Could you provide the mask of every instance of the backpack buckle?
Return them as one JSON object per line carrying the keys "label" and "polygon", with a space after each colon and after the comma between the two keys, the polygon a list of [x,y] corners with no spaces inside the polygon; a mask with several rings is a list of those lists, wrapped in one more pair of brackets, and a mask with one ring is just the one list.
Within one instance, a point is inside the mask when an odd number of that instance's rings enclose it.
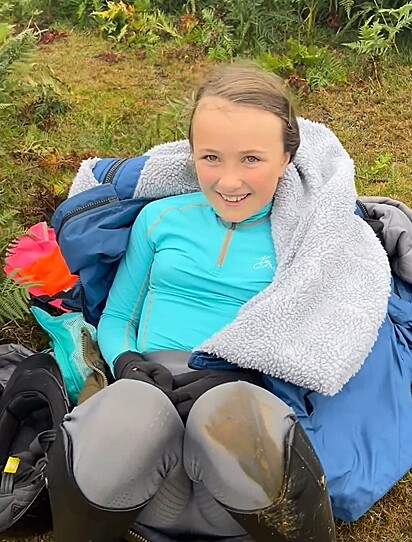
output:
{"label": "backpack buckle", "polygon": [[3,473],[10,474],[16,474],[17,471],[21,460],[17,457],[11,456],[8,459],[3,471]]}
{"label": "backpack buckle", "polygon": [[20,464],[20,458],[13,456],[9,456],[9,457],[3,470],[3,473],[1,479],[0,490],[0,494],[11,494],[14,488],[15,474],[16,474]]}

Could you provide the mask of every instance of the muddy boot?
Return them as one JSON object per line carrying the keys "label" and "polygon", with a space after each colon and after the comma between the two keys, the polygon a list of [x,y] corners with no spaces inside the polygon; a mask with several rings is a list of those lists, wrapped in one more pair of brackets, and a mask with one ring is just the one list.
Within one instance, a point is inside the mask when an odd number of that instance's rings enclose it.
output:
{"label": "muddy boot", "polygon": [[255,542],[336,542],[335,528],[330,501],[326,485],[326,479],[318,459],[306,435],[297,421],[291,428],[287,437],[285,474],[281,493],[272,506],[254,513],[244,513],[231,512],[232,516],[240,523]]}
{"label": "muddy boot", "polygon": [[88,501],[78,487],[71,471],[71,445],[70,440],[62,427],[57,434],[56,440],[49,454],[49,462],[47,467],[48,487],[53,520],[54,542],[119,542],[134,521],[142,506],[111,510],[102,508]]}
{"label": "muddy boot", "polygon": [[[156,521],[169,521],[169,516],[175,512],[178,517],[190,498],[190,481],[181,467],[182,441],[184,427],[174,407],[165,394],[155,387],[143,382],[123,379],[98,392],[65,416],[57,434],[55,443],[50,451],[47,472],[55,538],[55,542],[118,542],[140,515],[145,514],[152,517],[150,510],[160,498],[167,481],[184,473],[184,484],[171,486],[175,494],[179,494],[174,507],[163,506],[164,514],[154,511]],[[155,425],[160,430],[152,430]]]}

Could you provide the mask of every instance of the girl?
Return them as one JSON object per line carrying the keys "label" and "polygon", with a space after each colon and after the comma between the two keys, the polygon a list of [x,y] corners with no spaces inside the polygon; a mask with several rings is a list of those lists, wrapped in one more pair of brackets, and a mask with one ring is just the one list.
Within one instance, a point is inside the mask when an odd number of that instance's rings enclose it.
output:
{"label": "girl", "polygon": [[[356,215],[352,162],[336,138],[325,127],[296,118],[291,102],[279,79],[252,67],[229,67],[212,77],[199,89],[190,124],[189,141],[155,147],[139,182],[136,197],[155,197],[138,215],[98,328],[98,343],[118,382],[77,407],[62,424],[70,455],[69,468],[79,496],[77,505],[54,507],[55,541],[119,541],[122,535],[128,540],[171,541],[335,541],[334,527],[326,479],[332,495],[335,515],[350,520],[361,514],[409,468],[411,454],[399,461],[387,477],[373,453],[374,472],[358,477],[367,470],[366,449],[374,445],[375,426],[370,421],[370,410],[376,409],[381,382],[400,380],[405,370],[388,377],[386,365],[370,382],[370,352],[379,334],[390,345],[392,330],[386,317],[391,275],[386,254],[370,226]],[[412,407],[403,399],[409,375],[401,381],[402,399],[396,399],[402,420],[411,414]],[[372,389],[366,397],[371,403],[359,412],[360,401],[365,398],[365,381]],[[366,427],[365,438],[355,436]],[[167,161],[166,176],[160,165]]]}

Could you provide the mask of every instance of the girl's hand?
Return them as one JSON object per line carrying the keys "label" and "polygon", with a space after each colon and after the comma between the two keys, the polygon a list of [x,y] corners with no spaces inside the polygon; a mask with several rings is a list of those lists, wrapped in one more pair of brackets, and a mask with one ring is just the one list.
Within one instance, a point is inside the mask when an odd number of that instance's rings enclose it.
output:
{"label": "girl's hand", "polygon": [[258,371],[246,370],[197,370],[173,376],[173,390],[177,397],[175,405],[183,421],[186,421],[189,412],[196,400],[207,391],[215,387],[229,382],[244,381],[263,387],[261,375]]}
{"label": "girl's hand", "polygon": [[165,393],[174,404],[177,400],[176,394],[172,391],[173,383],[173,375],[167,368],[157,363],[147,361],[138,353],[129,351],[120,355],[117,359],[114,366],[114,372],[116,380],[124,378],[144,382],[153,385]]}

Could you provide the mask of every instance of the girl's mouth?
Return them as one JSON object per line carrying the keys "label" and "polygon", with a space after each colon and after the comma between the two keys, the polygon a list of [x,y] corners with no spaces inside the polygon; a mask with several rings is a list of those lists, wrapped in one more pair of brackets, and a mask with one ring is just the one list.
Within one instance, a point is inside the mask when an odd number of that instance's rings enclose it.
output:
{"label": "girl's mouth", "polygon": [[236,206],[241,204],[250,194],[232,195],[227,195],[219,193],[218,193],[221,197],[227,206]]}

